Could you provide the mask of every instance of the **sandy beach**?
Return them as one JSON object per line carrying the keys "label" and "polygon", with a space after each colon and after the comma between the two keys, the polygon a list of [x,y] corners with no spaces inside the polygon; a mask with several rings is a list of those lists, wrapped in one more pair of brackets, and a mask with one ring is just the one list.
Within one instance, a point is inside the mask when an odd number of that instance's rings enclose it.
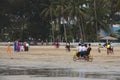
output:
{"label": "sandy beach", "polygon": [[60,46],[60,48],[55,48],[55,46],[30,46],[30,50],[27,52],[16,52],[12,51],[11,53],[7,53],[6,50],[6,46],[0,46],[0,80],[81,80],[120,80],[120,50],[119,48],[120,46],[115,46],[114,49],[114,54],[112,55],[107,55],[106,50],[106,48],[101,48],[101,53],[98,53],[98,46],[92,46],[92,50],[91,53],[93,56],[93,60],[92,62],[82,61],[78,61],[74,62],[73,59],[73,50],[76,48],[71,48],[71,50],[70,52],[66,51],[65,46]]}

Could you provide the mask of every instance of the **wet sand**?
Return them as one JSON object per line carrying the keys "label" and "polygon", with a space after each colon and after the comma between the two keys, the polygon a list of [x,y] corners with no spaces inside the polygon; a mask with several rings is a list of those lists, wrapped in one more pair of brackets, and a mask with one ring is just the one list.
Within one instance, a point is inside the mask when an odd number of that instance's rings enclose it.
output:
{"label": "wet sand", "polygon": [[[119,48],[120,46],[115,46],[114,49],[114,55],[107,55],[106,52],[106,48],[101,48],[101,53],[98,53],[98,47],[96,46],[92,46],[92,50],[91,53],[93,56],[93,62],[82,61],[78,61],[74,62],[73,59],[73,50],[76,48],[71,48],[71,52],[66,51],[65,47],[64,46],[60,46],[60,48],[56,48],[53,46],[30,46],[30,51],[26,52],[15,52],[7,53],[6,50],[6,46],[0,46],[0,80],[27,80],[25,79],[34,80],[73,80],[77,80],[81,79],[82,80],[120,80],[120,50]],[[42,72],[41,73],[40,69],[51,70],[52,72],[48,74],[50,75],[46,76],[48,72],[47,71],[45,76],[45,74],[41,76],[40,76]],[[38,70],[38,74],[34,73],[35,74],[28,74],[27,70]],[[54,73],[54,75],[50,76],[52,73]],[[54,70],[54,69],[56,69],[55,73]],[[24,72],[19,72],[19,71],[23,71]],[[45,73],[44,70],[43,73]],[[33,72],[35,71],[30,71]],[[16,74],[17,73],[19,74]],[[56,75],[57,74],[59,75]],[[64,75],[61,75],[62,74]]]}

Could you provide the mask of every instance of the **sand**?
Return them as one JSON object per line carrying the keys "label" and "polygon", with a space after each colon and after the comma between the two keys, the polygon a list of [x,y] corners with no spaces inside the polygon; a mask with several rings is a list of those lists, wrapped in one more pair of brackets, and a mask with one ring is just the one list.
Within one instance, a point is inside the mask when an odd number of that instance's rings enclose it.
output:
{"label": "sand", "polygon": [[[96,46],[92,46],[92,50],[91,53],[93,57],[94,58],[92,62],[82,61],[78,61],[74,62],[73,59],[73,50],[76,48],[71,48],[71,50],[70,52],[66,51],[65,47],[64,46],[60,46],[60,48],[57,48],[53,46],[30,46],[30,50],[27,52],[16,52],[12,51],[11,53],[7,53],[6,50],[6,46],[0,46],[0,80],[37,80],[81,80],[79,79],[84,80],[120,80],[120,50],[119,48],[120,46],[115,46],[114,49],[114,54],[110,55],[107,55],[106,50],[106,48],[101,48],[101,53],[98,53],[98,47]],[[40,69],[44,69],[42,68],[51,69],[71,69],[69,70],[75,71],[79,73],[79,76],[75,77],[66,76],[62,77],[58,76],[54,77],[41,77],[39,76],[37,77],[29,75],[8,75],[10,74],[6,75],[2,74],[1,71],[3,69]],[[85,74],[85,73],[89,73],[93,75],[92,77],[87,76],[87,78]],[[94,77],[99,74],[99,75],[101,74],[102,76],[100,77]],[[103,75],[104,74],[105,77],[103,77]]]}

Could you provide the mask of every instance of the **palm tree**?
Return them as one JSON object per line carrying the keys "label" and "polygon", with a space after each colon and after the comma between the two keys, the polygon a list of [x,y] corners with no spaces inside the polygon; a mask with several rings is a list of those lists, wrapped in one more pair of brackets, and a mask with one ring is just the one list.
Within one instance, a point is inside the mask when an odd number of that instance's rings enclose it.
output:
{"label": "palm tree", "polygon": [[[93,28],[91,32],[93,32],[93,34],[97,34],[95,36],[97,41],[98,39],[98,34],[101,29],[102,29],[108,32],[110,31],[109,25],[107,25],[107,17],[109,16],[107,16],[109,13],[109,11],[107,7],[106,8],[106,4],[105,0],[90,0],[89,3],[88,13],[87,11],[89,18],[87,22],[87,26],[88,24],[90,27],[90,23],[92,27],[93,25],[94,26],[94,30]],[[91,27],[87,28],[88,29]]]}
{"label": "palm tree", "polygon": [[[91,35],[94,39],[96,36],[96,41],[98,38],[98,34],[101,29],[105,30],[105,31],[109,32],[108,20],[110,20],[109,16],[110,12],[110,7],[108,6],[111,2],[111,0],[69,0],[71,1],[63,0],[50,0],[50,4],[42,11],[42,14],[44,14],[44,16],[49,17],[50,15],[50,22],[55,21],[58,19],[59,21],[59,28],[61,24],[61,20],[63,22],[64,30],[64,36],[67,43],[67,36],[66,25],[64,20],[66,20],[68,22],[72,20],[73,20],[74,24],[74,25],[78,25],[79,26],[80,36],[83,41],[84,41],[86,37],[92,38],[91,37]],[[52,27],[53,41],[54,39],[54,28]],[[119,4],[120,2],[119,0],[118,0],[114,0],[117,1],[118,1]],[[120,9],[118,7],[120,6],[117,6],[117,9]],[[119,10],[115,10],[117,11]],[[110,2],[107,2],[108,1]]]}
{"label": "palm tree", "polygon": [[108,24],[110,24],[112,28],[113,26],[111,25],[116,24],[117,22],[118,21],[120,20],[117,20],[116,22],[116,18],[116,17],[120,16],[119,11],[120,13],[120,5],[119,7],[120,3],[120,0],[104,0],[106,4],[106,6],[109,11],[109,15],[108,18],[109,16],[108,20]]}
{"label": "palm tree", "polygon": [[84,1],[76,0],[70,0],[68,3],[66,10],[67,15],[68,13],[67,17],[69,17],[71,22],[71,20],[76,23],[73,23],[77,25],[78,25],[80,33],[80,37],[82,40],[83,41],[84,30],[83,23],[82,22],[85,15],[86,14],[84,9],[83,6],[85,4],[85,0]]}
{"label": "palm tree", "polygon": [[67,36],[65,22],[65,16],[64,12],[65,14],[65,9],[67,5],[66,3],[68,2],[64,0],[57,0],[59,1],[55,0],[55,2],[57,6],[56,8],[58,20],[59,20],[59,25],[61,25],[61,21],[62,22],[64,29],[64,37],[67,45]]}
{"label": "palm tree", "polygon": [[48,17],[50,17],[50,19],[49,23],[52,24],[52,35],[53,43],[55,41],[54,32],[54,28],[53,24],[55,23],[53,23],[55,16],[56,18],[56,5],[54,5],[54,4],[51,0],[50,4],[46,5],[41,4],[47,8],[43,9],[43,12],[42,10],[41,15],[43,15],[47,18]]}

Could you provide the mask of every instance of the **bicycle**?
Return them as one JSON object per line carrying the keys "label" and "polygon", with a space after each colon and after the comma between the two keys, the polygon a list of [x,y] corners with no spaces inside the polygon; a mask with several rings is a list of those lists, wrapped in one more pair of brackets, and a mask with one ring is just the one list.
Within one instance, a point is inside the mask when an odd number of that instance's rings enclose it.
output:
{"label": "bicycle", "polygon": [[[92,62],[93,60],[93,56],[90,54],[87,56],[84,55],[83,57],[79,56],[80,57],[77,56],[78,52],[79,51],[75,50],[74,49],[73,54],[74,52],[73,61],[82,60]],[[86,57],[87,57],[87,58],[86,59]]]}

